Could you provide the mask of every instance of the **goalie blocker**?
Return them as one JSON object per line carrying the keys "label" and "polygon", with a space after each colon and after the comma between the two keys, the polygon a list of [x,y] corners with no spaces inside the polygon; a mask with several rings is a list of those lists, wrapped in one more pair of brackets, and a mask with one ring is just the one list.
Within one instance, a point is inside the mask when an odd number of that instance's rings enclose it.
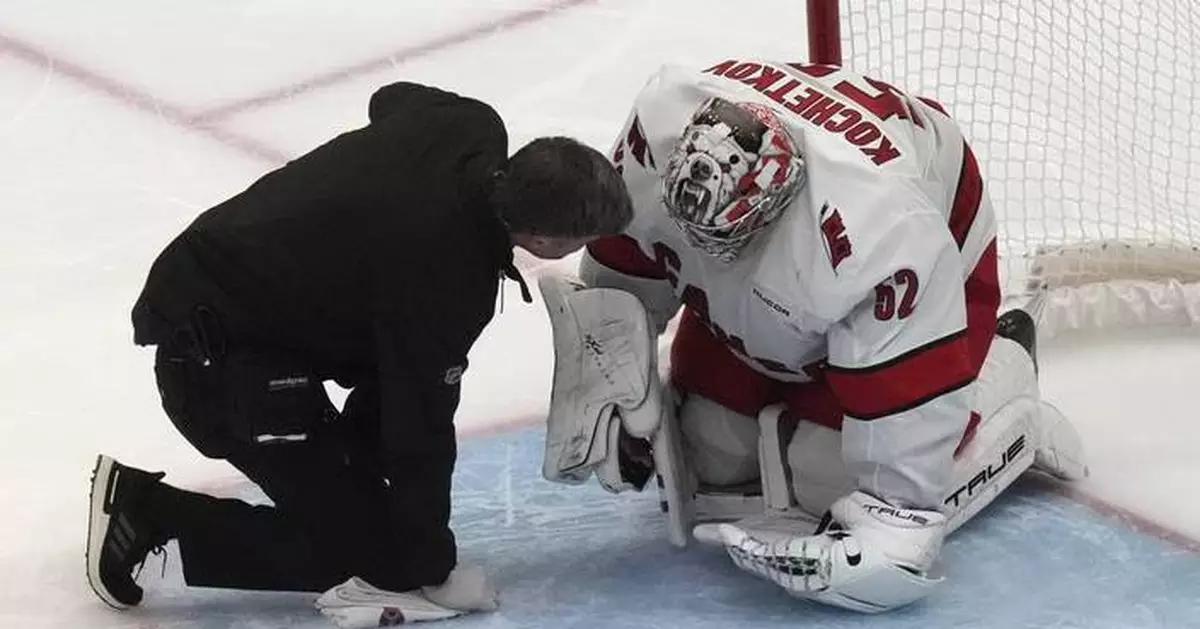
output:
{"label": "goalie blocker", "polygon": [[673,544],[687,545],[690,504],[685,499],[682,474],[675,473],[681,458],[675,423],[671,415],[674,404],[665,402],[666,393],[658,374],[656,352],[657,328],[651,325],[643,302],[627,291],[610,288],[588,288],[582,284],[547,275],[539,278],[538,285],[550,318],[555,348],[555,362],[550,409],[546,426],[543,477],[552,482],[579,484],[594,476],[609,493],[644,489],[653,473],[658,473],[667,508],[673,519],[668,535]]}

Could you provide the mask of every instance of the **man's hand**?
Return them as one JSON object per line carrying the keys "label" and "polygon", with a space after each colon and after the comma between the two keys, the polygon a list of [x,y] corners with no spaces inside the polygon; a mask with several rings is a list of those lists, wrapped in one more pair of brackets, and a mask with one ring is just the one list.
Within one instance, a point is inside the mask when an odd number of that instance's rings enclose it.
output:
{"label": "man's hand", "polygon": [[451,572],[446,582],[440,585],[422,588],[423,594],[433,602],[447,608],[462,611],[492,611],[498,608],[498,596],[496,591],[491,585],[481,567],[470,565],[460,565]]}

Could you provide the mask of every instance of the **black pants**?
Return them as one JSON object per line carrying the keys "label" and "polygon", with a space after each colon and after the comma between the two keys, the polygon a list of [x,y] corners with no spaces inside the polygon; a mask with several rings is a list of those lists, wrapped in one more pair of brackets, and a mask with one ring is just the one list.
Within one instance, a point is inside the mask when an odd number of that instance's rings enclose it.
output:
{"label": "black pants", "polygon": [[305,372],[302,361],[270,352],[230,351],[224,359],[207,365],[170,346],[159,346],[155,368],[164,408],[183,435],[205,455],[227,460],[260,487],[274,504],[263,506],[170,488],[159,494],[153,507],[163,526],[179,542],[185,579],[189,585],[254,590],[323,591],[355,575],[385,589],[406,590],[423,584],[402,582],[391,568],[404,560],[394,535],[388,531],[389,514],[384,476],[375,445],[379,427],[378,387],[369,380],[354,388],[340,416],[329,400],[319,379]]}

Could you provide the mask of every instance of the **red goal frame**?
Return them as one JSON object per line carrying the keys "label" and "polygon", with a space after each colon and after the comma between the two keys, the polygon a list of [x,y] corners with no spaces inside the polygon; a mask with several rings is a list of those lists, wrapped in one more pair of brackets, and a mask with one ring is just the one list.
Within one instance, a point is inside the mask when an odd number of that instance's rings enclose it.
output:
{"label": "red goal frame", "polygon": [[809,56],[809,62],[814,64],[842,66],[842,46],[840,28],[839,0],[807,0],[807,21]]}

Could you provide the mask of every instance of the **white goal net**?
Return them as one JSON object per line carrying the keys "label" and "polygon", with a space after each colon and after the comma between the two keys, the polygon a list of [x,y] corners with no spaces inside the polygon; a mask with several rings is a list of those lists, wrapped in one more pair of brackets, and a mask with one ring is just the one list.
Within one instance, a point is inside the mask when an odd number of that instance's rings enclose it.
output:
{"label": "white goal net", "polygon": [[999,218],[999,245],[1007,297],[1020,300],[1044,294],[1043,329],[1048,334],[1064,328],[1197,323],[1200,314],[1200,236],[1200,1],[1186,0],[840,0],[843,65],[893,84],[908,93],[937,99],[962,126],[977,156]]}

